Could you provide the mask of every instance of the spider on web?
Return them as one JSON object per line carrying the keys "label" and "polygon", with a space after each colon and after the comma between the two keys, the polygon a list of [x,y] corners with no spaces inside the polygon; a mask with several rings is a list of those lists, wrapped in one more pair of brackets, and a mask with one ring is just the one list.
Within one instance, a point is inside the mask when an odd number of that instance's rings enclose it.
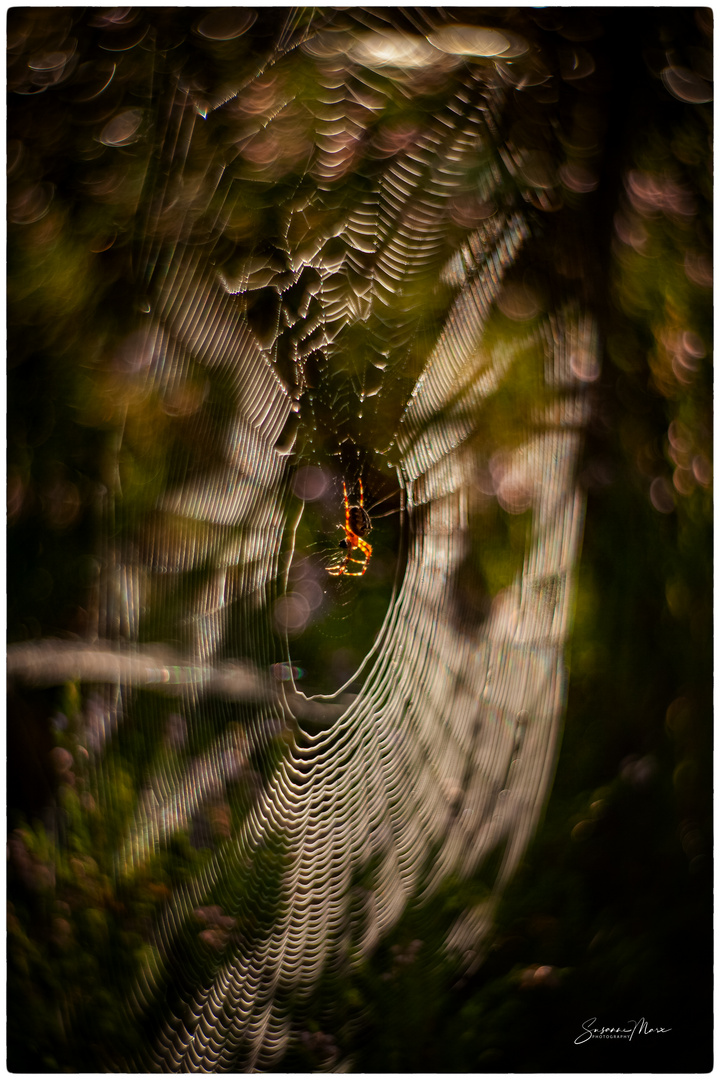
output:
{"label": "spider on web", "polygon": [[[326,568],[331,576],[361,576],[365,574],[372,554],[372,547],[363,538],[369,534],[372,529],[371,517],[364,506],[364,496],[362,479],[359,479],[359,504],[355,505],[350,504],[345,481],[343,479],[343,492],[345,515],[345,524],[337,527],[345,530],[345,537],[339,541],[339,547],[347,552],[335,565]],[[350,564],[357,565],[362,568],[356,571],[347,569]],[[360,551],[362,558],[353,558],[354,551]]]}

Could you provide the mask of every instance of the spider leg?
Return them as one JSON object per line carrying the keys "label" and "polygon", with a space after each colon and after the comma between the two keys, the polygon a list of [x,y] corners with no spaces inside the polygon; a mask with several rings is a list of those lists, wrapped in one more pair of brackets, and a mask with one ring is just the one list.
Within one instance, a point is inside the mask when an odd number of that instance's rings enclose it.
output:
{"label": "spider leg", "polygon": [[360,493],[359,504],[361,508],[364,508],[364,495],[362,478],[359,478],[359,491]]}
{"label": "spider leg", "polygon": [[[338,525],[337,527],[343,530],[346,535],[347,554],[342,559],[336,566],[326,568],[328,573],[332,576],[340,576],[349,573],[346,569],[348,562],[358,562],[358,560],[352,559],[352,551],[364,543],[349,527],[349,525],[344,526]],[[350,574],[350,576],[359,576]]]}
{"label": "spider leg", "polygon": [[343,479],[343,490],[345,514],[345,528],[349,535],[351,531],[350,528],[350,505],[345,482]]}
{"label": "spider leg", "polygon": [[[362,568],[358,571],[351,571],[346,569],[344,572],[344,576],[363,576],[366,571],[367,567],[367,563],[363,563]],[[356,560],[350,560],[358,565],[362,565]]]}
{"label": "spider leg", "polygon": [[346,561],[362,567],[361,570],[354,572],[346,569],[344,572],[347,576],[363,576],[366,571],[372,552],[372,547],[365,541],[361,537],[353,536],[355,542],[354,546],[363,554],[364,559],[354,559],[349,555]]}
{"label": "spider leg", "polygon": [[347,562],[351,560],[349,551],[348,554],[344,555],[340,562],[334,566],[326,568],[328,574],[332,576],[341,576],[346,573]]}

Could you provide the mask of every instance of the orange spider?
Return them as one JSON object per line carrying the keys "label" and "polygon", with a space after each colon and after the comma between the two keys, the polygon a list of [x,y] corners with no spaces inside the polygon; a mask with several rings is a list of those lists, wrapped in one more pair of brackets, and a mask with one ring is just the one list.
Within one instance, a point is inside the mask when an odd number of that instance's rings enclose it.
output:
{"label": "orange spider", "polygon": [[[345,525],[337,527],[345,530],[345,538],[339,542],[339,548],[347,550],[347,554],[335,565],[326,569],[331,576],[363,576],[366,570],[372,553],[372,547],[363,539],[372,529],[371,519],[364,507],[363,485],[360,479],[359,484],[360,497],[358,505],[350,505],[345,482],[343,480],[343,486],[345,517]],[[359,571],[353,571],[347,569],[349,562],[362,567]],[[352,558],[352,553],[356,550],[362,553],[363,559]]]}

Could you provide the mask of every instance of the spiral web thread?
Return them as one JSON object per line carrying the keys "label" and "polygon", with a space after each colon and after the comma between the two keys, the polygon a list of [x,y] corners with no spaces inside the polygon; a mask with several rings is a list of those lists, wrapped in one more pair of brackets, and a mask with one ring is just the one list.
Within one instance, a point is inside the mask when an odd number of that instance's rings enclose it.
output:
{"label": "spiral web thread", "polygon": [[[251,182],[233,165],[236,149],[268,136],[283,107],[230,146],[201,126],[237,120],[243,93],[215,105],[200,104],[179,80],[167,98],[137,250],[146,291],[137,349],[149,392],[170,396],[199,373],[221,388],[225,410],[207,407],[195,419],[198,447],[211,434],[222,453],[172,480],[132,547],[115,549],[108,539],[101,636],[136,640],[145,606],[176,611],[186,653],[180,658],[135,659],[96,700],[88,742],[101,770],[106,742],[132,704],[133,686],[160,681],[177,696],[175,722],[183,732],[213,715],[217,738],[193,759],[169,751],[149,776],[126,841],[117,851],[117,873],[129,875],[232,782],[247,776],[255,791],[241,827],[169,902],[131,1008],[143,1012],[169,969],[184,972],[183,1005],[166,1017],[147,1063],[169,1071],[264,1069],[281,1059],[292,1029],[292,1003],[308,995],[323,972],[365,960],[414,899],[429,899],[449,874],[471,875],[494,853],[502,853],[491,894],[448,928],[447,945],[467,969],[478,965],[497,898],[514,871],[535,828],[552,779],[565,690],[563,655],[571,618],[573,573],[582,531],[583,504],[574,476],[588,404],[578,370],[597,361],[597,336],[591,319],[571,304],[509,338],[486,342],[486,326],[507,274],[532,232],[526,216],[499,193],[516,176],[509,154],[501,172],[496,121],[508,91],[500,63],[468,65],[445,101],[382,167],[363,172],[362,140],[392,102],[391,85],[357,57],[392,29],[388,12],[346,14],[344,33],[285,29],[273,63],[278,70],[295,47],[313,63],[322,90],[314,104],[314,146],[302,190],[281,207],[285,226],[272,254],[254,254],[233,274],[214,265],[212,252]],[[405,498],[407,559],[357,694],[346,704],[309,702],[295,689],[280,693],[263,674],[277,655],[268,612],[281,594],[297,426],[326,415],[329,402],[334,418],[329,440],[353,439],[359,421],[367,446],[391,459]],[[477,510],[495,498],[506,508],[532,511],[523,566],[483,616],[469,617],[461,601]],[[495,393],[528,353],[538,359],[538,399],[527,431],[512,446],[483,431]],[[241,933],[229,934],[210,975],[183,929],[210,896]],[[470,186],[507,207],[472,227],[451,217],[452,199]],[[255,290],[269,288],[277,294],[276,321],[259,333],[247,315]],[[434,336],[422,319],[428,291],[440,283],[449,298]],[[248,765],[280,736],[286,750],[262,781]],[[314,354],[322,359],[320,385],[309,386],[306,365]],[[189,573],[210,566],[192,593],[186,590]],[[230,889],[231,869],[248,885],[239,896]],[[175,206],[172,229],[164,228],[165,207]],[[372,417],[394,415],[392,432]],[[427,33],[430,13],[414,13]]]}

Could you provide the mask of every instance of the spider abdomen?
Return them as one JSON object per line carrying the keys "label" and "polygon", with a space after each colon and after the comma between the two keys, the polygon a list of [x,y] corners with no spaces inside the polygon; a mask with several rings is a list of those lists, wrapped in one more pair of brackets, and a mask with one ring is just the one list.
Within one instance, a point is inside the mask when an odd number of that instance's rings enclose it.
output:
{"label": "spider abdomen", "polygon": [[363,507],[355,505],[348,508],[348,524],[353,533],[359,537],[363,537],[370,532],[372,527],[369,515]]}

